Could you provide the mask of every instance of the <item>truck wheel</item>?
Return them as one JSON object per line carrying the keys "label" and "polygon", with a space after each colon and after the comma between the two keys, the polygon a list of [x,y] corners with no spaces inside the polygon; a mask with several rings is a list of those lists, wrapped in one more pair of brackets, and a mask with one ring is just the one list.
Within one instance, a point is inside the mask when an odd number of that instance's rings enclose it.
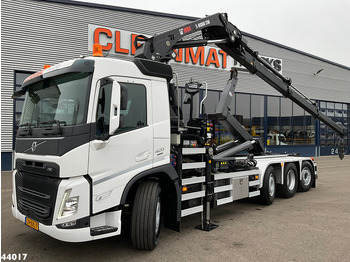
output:
{"label": "truck wheel", "polygon": [[138,249],[147,250],[153,250],[157,245],[159,241],[160,227],[161,203],[161,189],[158,182],[152,181],[145,181],[138,186],[136,193],[133,207],[132,211],[131,226],[131,238],[134,248]]}
{"label": "truck wheel", "polygon": [[260,195],[258,199],[261,204],[267,205],[271,205],[273,202],[276,195],[276,185],[275,172],[272,166],[269,166],[266,171],[264,177],[263,181],[263,185],[261,189],[260,190]]}
{"label": "truck wheel", "polygon": [[304,162],[302,166],[301,175],[301,181],[300,179],[298,190],[301,192],[306,192],[310,189],[314,182],[314,174],[312,166],[309,162]]}
{"label": "truck wheel", "polygon": [[296,166],[292,163],[288,163],[285,167],[283,181],[284,181],[283,185],[277,185],[277,194],[282,197],[286,198],[290,198],[294,196],[297,190],[298,186],[298,174]]}

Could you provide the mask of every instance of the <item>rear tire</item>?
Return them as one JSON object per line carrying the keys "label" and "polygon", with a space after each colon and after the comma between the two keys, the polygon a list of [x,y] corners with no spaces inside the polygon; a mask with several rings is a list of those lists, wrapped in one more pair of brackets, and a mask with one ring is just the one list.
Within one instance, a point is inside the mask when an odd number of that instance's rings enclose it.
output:
{"label": "rear tire", "polygon": [[133,207],[132,211],[131,226],[131,238],[134,248],[138,249],[147,250],[153,250],[157,245],[159,241],[160,229],[161,200],[161,189],[158,182],[152,181],[145,181],[140,184],[137,189],[136,193]]}
{"label": "rear tire", "polygon": [[311,162],[304,162],[302,166],[301,175],[301,179],[299,183],[298,191],[302,192],[306,192],[310,189],[314,182],[314,174],[312,166],[310,163]]}
{"label": "rear tire", "polygon": [[271,205],[273,202],[275,198],[276,194],[276,179],[275,172],[272,166],[269,166],[266,171],[264,177],[263,182],[263,186],[260,190],[260,195],[258,199],[258,201],[262,204],[267,205]]}
{"label": "rear tire", "polygon": [[282,197],[286,198],[290,198],[294,196],[298,188],[298,174],[297,169],[294,163],[289,163],[285,165],[283,179],[284,182],[283,185],[277,185],[277,194]]}

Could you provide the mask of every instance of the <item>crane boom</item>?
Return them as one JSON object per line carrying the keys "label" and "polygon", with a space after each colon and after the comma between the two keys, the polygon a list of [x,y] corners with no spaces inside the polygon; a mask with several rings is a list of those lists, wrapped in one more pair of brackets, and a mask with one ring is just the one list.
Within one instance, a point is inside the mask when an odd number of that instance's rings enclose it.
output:
{"label": "crane boom", "polygon": [[[250,48],[239,29],[227,20],[227,14],[217,13],[168,31],[149,38],[142,36],[137,36],[134,43],[137,48],[135,56],[138,58],[143,58],[163,62],[167,62],[176,57],[175,49],[182,48],[204,46],[210,44],[214,44],[224,51],[248,70],[250,73],[255,74],[278,91],[285,97],[287,97],[314,117],[318,119],[337,132],[341,137],[339,145],[340,158],[343,158],[344,150],[344,139],[345,132],[344,128],[337,124],[330,118],[321,112],[316,104],[312,100],[308,98],[292,85],[291,79],[287,78],[274,69],[270,64],[258,56],[258,53]],[[185,37],[201,30],[203,39],[189,40],[181,40]],[[139,40],[144,42],[141,46],[137,45]]]}

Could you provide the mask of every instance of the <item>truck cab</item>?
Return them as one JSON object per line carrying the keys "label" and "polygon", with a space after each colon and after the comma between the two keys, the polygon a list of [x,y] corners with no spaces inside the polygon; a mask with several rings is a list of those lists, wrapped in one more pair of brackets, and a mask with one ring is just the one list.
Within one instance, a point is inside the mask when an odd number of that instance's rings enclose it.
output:
{"label": "truck cab", "polygon": [[90,57],[68,61],[40,71],[26,79],[21,90],[25,97],[24,109],[16,139],[13,201],[13,215],[29,225],[33,225],[37,229],[64,241],[84,241],[99,238],[103,232],[111,235],[120,233],[121,211],[119,207],[126,186],[131,179],[144,171],[168,164],[170,160],[170,125],[167,80],[156,73],[145,75],[140,70],[141,64],[106,58]]}
{"label": "truck cab", "polygon": [[275,133],[270,132],[269,134],[268,132],[267,139],[268,139],[267,141],[268,145],[287,145],[287,141],[285,136],[283,134]]}

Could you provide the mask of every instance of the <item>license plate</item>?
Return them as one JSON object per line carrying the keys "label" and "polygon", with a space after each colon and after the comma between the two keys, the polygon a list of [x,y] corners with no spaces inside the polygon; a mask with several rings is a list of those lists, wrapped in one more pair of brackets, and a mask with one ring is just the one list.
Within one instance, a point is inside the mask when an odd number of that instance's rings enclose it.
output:
{"label": "license plate", "polygon": [[30,227],[36,230],[39,230],[39,223],[28,218],[25,219],[25,224]]}

